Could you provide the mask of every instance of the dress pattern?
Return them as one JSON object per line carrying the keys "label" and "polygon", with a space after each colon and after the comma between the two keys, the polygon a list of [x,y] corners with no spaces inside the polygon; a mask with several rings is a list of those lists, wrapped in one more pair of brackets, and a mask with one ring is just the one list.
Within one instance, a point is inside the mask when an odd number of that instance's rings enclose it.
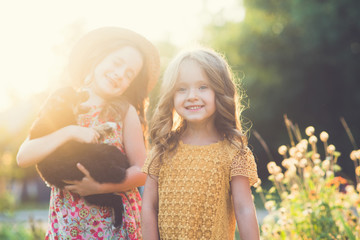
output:
{"label": "dress pattern", "polygon": [[[52,186],[51,190],[49,211],[48,224],[45,240],[91,240],[142,239],[140,225],[141,197],[137,188],[121,193],[116,193],[122,196],[124,209],[122,226],[118,228],[113,227],[113,212],[111,208],[101,207],[87,204],[79,195]],[[94,107],[87,113],[79,116],[79,126],[90,127],[96,126],[104,122],[98,120],[99,112],[99,108]],[[114,145],[123,151],[122,130],[122,123],[117,123],[117,129],[111,134],[104,139],[105,143]]]}
{"label": "dress pattern", "polygon": [[161,165],[157,162],[150,163],[146,161],[142,171],[152,175],[158,176],[159,209],[158,216],[160,239],[190,239],[203,240],[233,239],[236,225],[235,216],[232,202],[230,182],[233,176],[241,175],[249,178],[250,185],[253,185],[258,180],[257,171],[257,167],[252,153],[250,149],[239,150],[228,141],[224,140],[217,143],[204,146],[196,146],[185,144],[180,142],[176,152],[170,157],[165,156]]}

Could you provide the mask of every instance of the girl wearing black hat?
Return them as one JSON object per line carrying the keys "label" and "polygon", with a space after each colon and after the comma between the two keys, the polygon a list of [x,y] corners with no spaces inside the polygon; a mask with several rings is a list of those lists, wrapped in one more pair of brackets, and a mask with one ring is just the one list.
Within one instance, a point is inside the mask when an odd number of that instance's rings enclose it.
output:
{"label": "girl wearing black hat", "polygon": [[[86,89],[89,93],[89,99],[82,105],[90,110],[86,113],[78,116],[78,125],[68,126],[43,137],[24,141],[18,152],[17,160],[20,167],[24,167],[37,164],[67,141],[74,140],[87,143],[97,143],[101,141],[114,145],[126,153],[131,166],[127,170],[127,177],[125,181],[118,184],[100,183],[96,182],[82,165],[77,166],[86,176],[80,181],[67,182],[71,184],[63,189],[52,187],[51,191],[49,215],[49,224],[45,239],[66,239],[70,238],[83,239],[141,239],[140,220],[141,198],[137,188],[145,184],[146,175],[140,171],[146,157],[146,152],[142,130],[145,129],[144,105],[148,92],[155,86],[159,73],[159,55],[155,47],[144,37],[130,30],[116,27],[105,27],[93,31],[85,35],[75,46],[70,56],[68,68],[71,82],[75,87]],[[124,210],[123,219],[121,227],[113,228],[113,214],[111,209],[87,204],[81,196],[113,192],[122,195]],[[117,123],[115,133],[101,140],[98,132],[91,128],[104,122],[110,118]]]}

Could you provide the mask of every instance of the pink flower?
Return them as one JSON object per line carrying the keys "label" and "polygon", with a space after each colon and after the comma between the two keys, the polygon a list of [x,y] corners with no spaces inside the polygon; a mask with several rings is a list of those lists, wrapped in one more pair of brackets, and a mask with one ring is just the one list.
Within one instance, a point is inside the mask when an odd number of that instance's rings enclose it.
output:
{"label": "pink flower", "polygon": [[99,240],[103,240],[104,238],[104,234],[102,228],[98,228],[96,232],[93,236],[97,239]]}

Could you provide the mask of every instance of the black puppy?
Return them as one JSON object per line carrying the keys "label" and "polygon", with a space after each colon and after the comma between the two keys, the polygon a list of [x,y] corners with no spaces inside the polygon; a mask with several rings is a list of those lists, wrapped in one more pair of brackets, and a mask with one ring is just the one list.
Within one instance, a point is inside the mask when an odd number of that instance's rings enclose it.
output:
{"label": "black puppy", "polygon": [[[42,178],[47,184],[62,188],[67,185],[63,180],[81,180],[85,175],[77,168],[76,164],[80,163],[88,170],[90,174],[97,182],[104,183],[121,183],[126,177],[126,170],[129,166],[127,158],[117,147],[106,144],[81,143],[77,141],[68,141],[57,149],[36,165],[37,170]],[[77,125],[76,117],[79,112],[79,104],[87,100],[88,96],[87,92],[77,92],[71,87],[60,89],[50,96],[40,112],[39,116],[31,128],[29,138],[32,139],[38,138],[51,133],[63,127],[70,125]],[[101,194],[85,196],[84,198],[88,203],[100,206],[113,207],[115,216],[115,227],[121,226],[123,209],[122,200],[121,196],[118,195],[112,194]],[[104,125],[99,127],[101,135],[108,130],[112,131],[111,126]]]}

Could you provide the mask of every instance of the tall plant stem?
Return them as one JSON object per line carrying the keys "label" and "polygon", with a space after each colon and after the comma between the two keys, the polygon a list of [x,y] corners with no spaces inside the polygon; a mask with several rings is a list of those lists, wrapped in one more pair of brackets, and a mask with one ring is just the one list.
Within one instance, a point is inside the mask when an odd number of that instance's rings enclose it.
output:
{"label": "tall plant stem", "polygon": [[284,114],[284,119],[285,123],[288,133],[290,140],[292,148],[293,146],[294,148],[295,144],[291,130],[291,126],[292,124],[290,120],[288,119],[286,114]]}
{"label": "tall plant stem", "polygon": [[270,161],[274,161],[274,159],[272,155],[271,154],[270,150],[268,146],[264,140],[259,133],[255,130],[253,132],[254,135],[257,139],[264,149]]}
{"label": "tall plant stem", "polygon": [[347,134],[354,148],[354,150],[357,150],[358,148],[354,138],[350,130],[350,129],[347,124],[344,118],[342,117],[341,116],[340,120],[343,126],[344,127]]}

